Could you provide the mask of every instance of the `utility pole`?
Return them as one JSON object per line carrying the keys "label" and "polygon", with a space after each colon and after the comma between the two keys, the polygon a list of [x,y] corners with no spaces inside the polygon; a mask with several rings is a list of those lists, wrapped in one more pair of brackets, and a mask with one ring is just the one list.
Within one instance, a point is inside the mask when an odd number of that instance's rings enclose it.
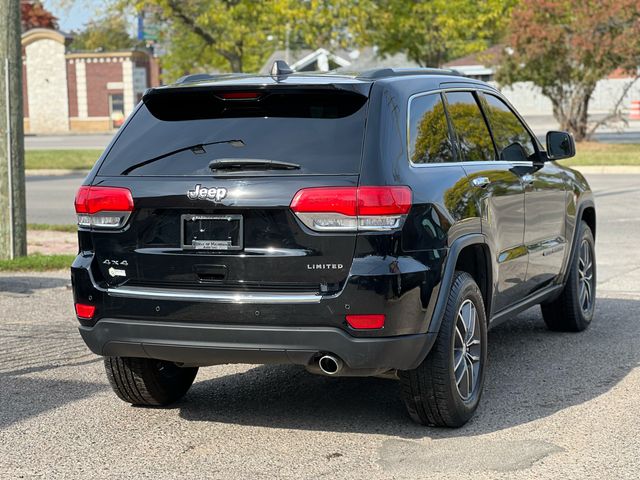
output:
{"label": "utility pole", "polygon": [[9,259],[26,255],[26,221],[23,130],[22,78],[22,61],[20,7],[20,0],[0,0],[0,258]]}

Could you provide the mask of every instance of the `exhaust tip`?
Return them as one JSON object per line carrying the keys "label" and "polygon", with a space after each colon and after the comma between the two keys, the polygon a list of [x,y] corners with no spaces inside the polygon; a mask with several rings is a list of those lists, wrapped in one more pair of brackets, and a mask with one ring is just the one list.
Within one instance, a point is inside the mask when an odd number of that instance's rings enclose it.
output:
{"label": "exhaust tip", "polygon": [[342,368],[343,363],[340,359],[335,357],[331,355],[323,355],[319,360],[318,365],[320,369],[324,374],[329,375],[335,375],[339,373]]}

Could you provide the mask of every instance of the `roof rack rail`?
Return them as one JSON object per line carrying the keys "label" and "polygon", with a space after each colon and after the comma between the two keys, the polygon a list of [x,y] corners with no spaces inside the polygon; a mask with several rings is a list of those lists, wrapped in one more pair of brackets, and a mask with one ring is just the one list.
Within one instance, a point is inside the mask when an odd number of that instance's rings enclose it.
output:
{"label": "roof rack rail", "polygon": [[383,68],[379,69],[368,70],[358,74],[356,78],[372,80],[392,77],[403,76],[426,75],[451,75],[464,77],[464,74],[458,71],[449,69],[427,68]]}

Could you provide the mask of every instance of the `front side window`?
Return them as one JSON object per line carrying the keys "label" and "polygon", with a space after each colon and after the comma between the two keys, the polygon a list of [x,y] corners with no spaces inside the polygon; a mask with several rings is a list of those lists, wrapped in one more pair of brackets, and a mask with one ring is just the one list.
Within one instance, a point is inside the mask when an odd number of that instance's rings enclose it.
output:
{"label": "front side window", "polygon": [[487,161],[495,158],[495,152],[492,140],[487,126],[481,111],[472,92],[450,92],[446,93],[447,105],[447,111],[457,137],[460,154],[462,161]]}
{"label": "front side window", "polygon": [[454,158],[445,111],[442,99],[439,94],[430,94],[413,98],[410,103],[409,126],[409,159],[416,164],[452,162]]}
{"label": "front side window", "polygon": [[514,161],[531,160],[536,152],[533,140],[527,130],[519,119],[503,101],[493,95],[485,94],[484,108],[491,128],[498,153],[499,160]]}

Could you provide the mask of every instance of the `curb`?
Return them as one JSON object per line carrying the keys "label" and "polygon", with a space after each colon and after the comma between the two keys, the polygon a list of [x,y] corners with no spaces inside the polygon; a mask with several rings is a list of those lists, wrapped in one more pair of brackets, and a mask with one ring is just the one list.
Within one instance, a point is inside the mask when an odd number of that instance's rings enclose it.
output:
{"label": "curb", "polygon": [[29,177],[36,176],[57,176],[74,175],[76,174],[86,176],[90,170],[66,169],[26,169],[25,172],[25,176]]}

